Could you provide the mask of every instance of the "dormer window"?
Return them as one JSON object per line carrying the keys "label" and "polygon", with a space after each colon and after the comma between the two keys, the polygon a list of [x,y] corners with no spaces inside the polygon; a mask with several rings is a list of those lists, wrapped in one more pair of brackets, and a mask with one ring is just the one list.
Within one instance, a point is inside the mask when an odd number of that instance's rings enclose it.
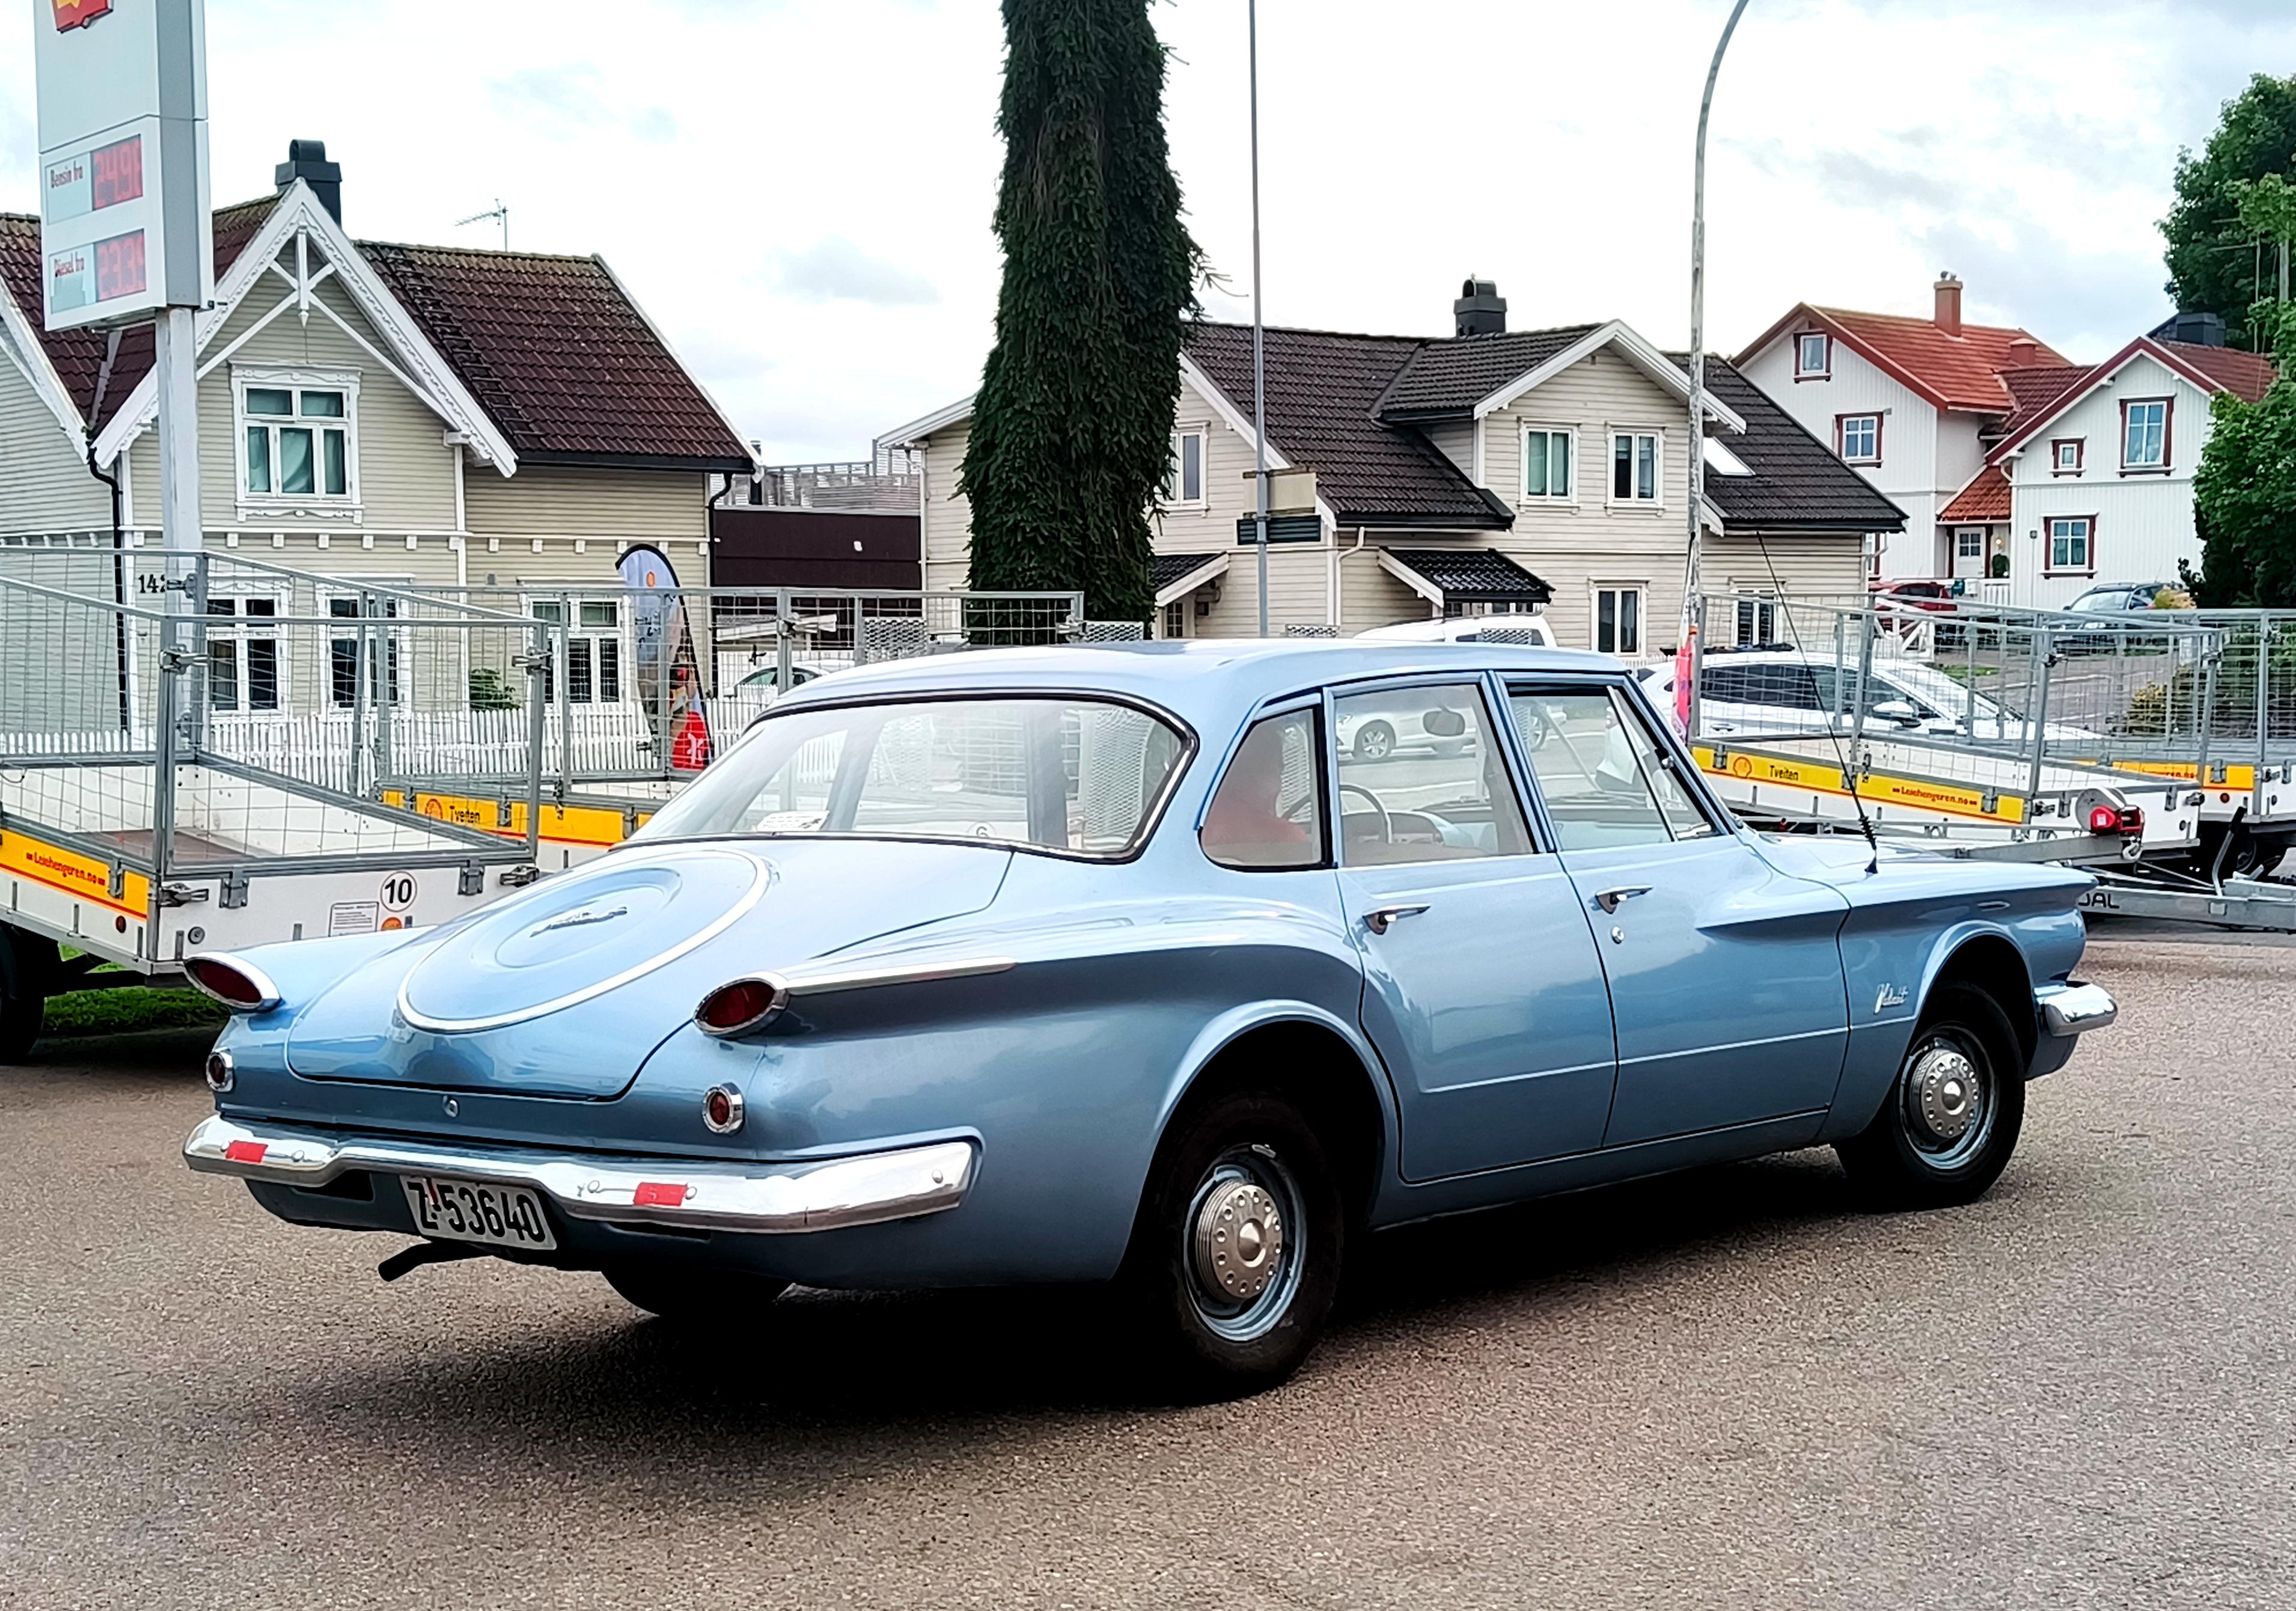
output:
{"label": "dormer window", "polygon": [[2052,442],[2052,470],[2055,474],[2079,474],[2084,468],[2085,439],[2059,439]]}
{"label": "dormer window", "polygon": [[1821,331],[1800,333],[1797,338],[1796,380],[1830,378],[1831,337]]}

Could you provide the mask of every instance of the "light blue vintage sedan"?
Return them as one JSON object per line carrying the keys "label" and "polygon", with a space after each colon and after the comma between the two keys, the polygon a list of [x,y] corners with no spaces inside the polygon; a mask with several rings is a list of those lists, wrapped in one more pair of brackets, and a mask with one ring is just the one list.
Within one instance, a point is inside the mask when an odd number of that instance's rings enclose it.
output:
{"label": "light blue vintage sedan", "polygon": [[[383,1270],[477,1253],[603,1273],[632,1303],[682,1322],[745,1315],[792,1283],[845,1287],[1119,1280],[1168,1364],[1199,1392],[1238,1392],[1282,1379],[1313,1345],[1352,1239],[1381,1227],[1720,1160],[1830,1143],[1872,1200],[1925,1207],[1971,1200],[2000,1175],[2020,1131],[2026,1081],[2063,1065],[2079,1032],[2112,1021],[2112,998],[2070,975],[2083,951],[2082,874],[1755,835],[1734,826],[1623,670],[1607,658],[1504,645],[1234,642],[988,652],[839,674],[795,690],[625,848],[442,929],[320,941],[197,959],[194,977],[235,1011],[208,1065],[218,1107],[185,1146],[193,1168],[238,1176],[283,1220],[419,1237]],[[1333,736],[1402,711],[1437,744],[1367,757]]]}

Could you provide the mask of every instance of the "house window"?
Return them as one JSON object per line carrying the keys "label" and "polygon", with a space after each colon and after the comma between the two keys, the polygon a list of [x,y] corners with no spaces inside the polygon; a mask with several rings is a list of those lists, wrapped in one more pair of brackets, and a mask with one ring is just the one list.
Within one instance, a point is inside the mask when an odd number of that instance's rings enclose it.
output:
{"label": "house window", "polygon": [[1187,616],[1187,600],[1184,598],[1167,604],[1162,609],[1160,637],[1168,640],[1185,638]]}
{"label": "house window", "polygon": [[1168,505],[1200,505],[1205,502],[1205,461],[1207,432],[1201,428],[1176,432],[1173,435],[1171,457],[1165,489],[1165,501]]}
{"label": "house window", "polygon": [[2167,469],[2169,462],[2169,420],[2170,405],[2167,399],[2125,401],[2122,406],[2124,426],[2123,469]]}
{"label": "house window", "polygon": [[1774,594],[1762,592],[1750,596],[1742,592],[1735,604],[1736,642],[1741,647],[1776,643],[1776,606]]}
{"label": "house window", "polygon": [[1825,378],[1830,374],[1830,358],[1831,338],[1825,333],[1802,333],[1797,339],[1796,379]]}
{"label": "house window", "polygon": [[1573,496],[1572,473],[1574,434],[1566,430],[1529,429],[1524,436],[1524,496],[1528,498],[1569,499]]}
{"label": "house window", "polygon": [[2056,473],[2079,473],[2083,468],[2085,439],[2062,439],[2052,442],[2053,472]]}
{"label": "house window", "polygon": [[1964,563],[1979,562],[1983,559],[1985,532],[1983,529],[1958,529],[1956,534],[1956,555],[1957,562]]}
{"label": "house window", "polygon": [[1659,438],[1652,433],[1615,433],[1613,440],[1612,501],[1655,503],[1659,500]]}
{"label": "house window", "polygon": [[1641,631],[1645,591],[1640,585],[1624,586],[1604,585],[1595,589],[1593,647],[1598,652],[1623,656],[1637,655],[1642,652]]}
{"label": "house window", "polygon": [[279,612],[277,598],[268,596],[223,596],[211,594],[207,602],[205,624],[209,711],[216,715],[276,711],[281,708],[283,662],[275,622]]}
{"label": "house window", "polygon": [[1839,455],[1847,463],[1872,464],[1880,464],[1881,417],[1876,414],[1841,415],[1837,422]]}
{"label": "house window", "polygon": [[238,370],[234,374],[237,415],[237,445],[242,497],[252,499],[357,502],[356,402],[357,376],[346,374]]}
{"label": "house window", "polygon": [[[621,701],[623,655],[622,609],[619,600],[571,600],[574,614],[570,629],[563,635],[568,703],[611,703]],[[555,626],[568,626],[568,600],[540,600],[530,603],[529,613]],[[546,703],[556,701],[555,668],[545,670],[544,696]]]}
{"label": "house window", "polygon": [[[406,660],[403,631],[375,624],[365,629],[367,680],[365,695],[368,705],[401,703],[405,693],[401,670]],[[330,701],[336,709],[353,709],[359,702],[360,631],[338,626],[329,639]],[[332,595],[324,599],[327,616],[335,621],[357,622],[363,618],[358,595]],[[365,619],[379,622],[398,618],[400,601],[394,597],[372,597]]]}
{"label": "house window", "polygon": [[2051,572],[2094,572],[2094,520],[2089,517],[2062,517],[2051,519],[2048,523],[2048,568]]}

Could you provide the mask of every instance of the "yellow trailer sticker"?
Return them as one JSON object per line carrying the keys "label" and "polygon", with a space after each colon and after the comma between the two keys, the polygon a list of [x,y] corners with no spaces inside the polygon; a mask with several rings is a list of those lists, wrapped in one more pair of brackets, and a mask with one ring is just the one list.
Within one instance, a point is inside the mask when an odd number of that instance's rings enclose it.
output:
{"label": "yellow trailer sticker", "polygon": [[132,869],[125,870],[119,894],[111,893],[110,863],[14,831],[0,829],[0,872],[53,888],[125,916],[142,919],[149,914],[151,892],[149,877]]}
{"label": "yellow trailer sticker", "polygon": [[[495,800],[419,791],[414,793],[385,791],[384,802],[430,818],[511,839],[525,838],[528,809],[524,801],[502,802]],[[544,842],[595,847],[617,845],[627,836],[624,812],[608,808],[582,806],[564,807],[545,804],[541,813],[539,839]],[[641,826],[653,813],[649,810],[637,811],[635,823]]]}
{"label": "yellow trailer sticker", "polygon": [[[1859,777],[1854,797],[1871,802],[1889,803],[2011,825],[2024,823],[2027,801],[2021,796],[1930,779],[1870,771]],[[1849,798],[1854,793],[1841,766],[1780,755],[1696,745],[1692,752],[1701,768],[1715,777]]]}

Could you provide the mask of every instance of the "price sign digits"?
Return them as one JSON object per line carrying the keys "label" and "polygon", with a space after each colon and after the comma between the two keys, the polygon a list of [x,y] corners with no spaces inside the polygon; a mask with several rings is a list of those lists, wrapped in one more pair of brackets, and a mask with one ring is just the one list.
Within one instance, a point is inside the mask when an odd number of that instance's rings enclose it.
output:
{"label": "price sign digits", "polygon": [[94,248],[95,300],[100,302],[142,292],[146,287],[145,241],[144,232],[139,230],[96,242]]}
{"label": "price sign digits", "polygon": [[140,198],[144,194],[141,136],[132,136],[91,152],[91,210],[99,210]]}

